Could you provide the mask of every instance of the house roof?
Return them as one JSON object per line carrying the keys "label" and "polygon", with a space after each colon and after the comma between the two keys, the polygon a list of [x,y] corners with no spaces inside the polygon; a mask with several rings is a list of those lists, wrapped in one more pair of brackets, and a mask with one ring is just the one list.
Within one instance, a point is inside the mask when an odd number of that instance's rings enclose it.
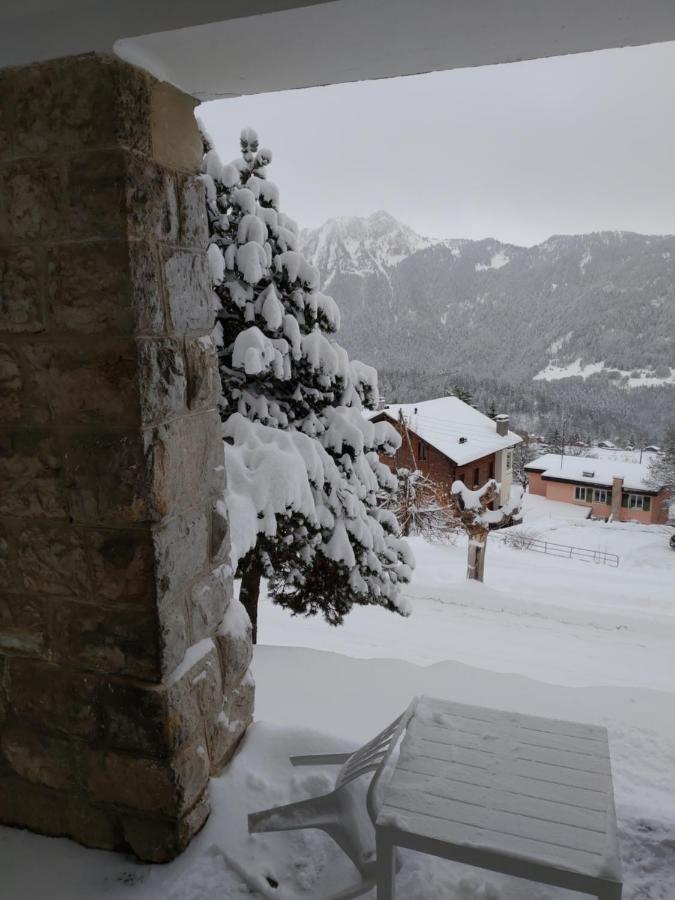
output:
{"label": "house roof", "polygon": [[603,458],[579,457],[561,456],[557,454],[546,454],[525,465],[526,472],[541,472],[544,479],[611,487],[615,477],[623,478],[624,489],[655,493],[659,491],[650,480],[648,463],[634,463]]}
{"label": "house roof", "polygon": [[[516,433],[509,431],[506,436],[500,436],[496,430],[496,422],[456,397],[442,397],[437,399],[407,404],[394,404],[369,415],[370,419],[383,414],[394,422],[398,421],[400,411],[402,411],[409,428],[419,437],[459,465],[463,465],[485,456],[514,446],[522,440]],[[460,443],[460,438],[466,438],[464,442]]]}

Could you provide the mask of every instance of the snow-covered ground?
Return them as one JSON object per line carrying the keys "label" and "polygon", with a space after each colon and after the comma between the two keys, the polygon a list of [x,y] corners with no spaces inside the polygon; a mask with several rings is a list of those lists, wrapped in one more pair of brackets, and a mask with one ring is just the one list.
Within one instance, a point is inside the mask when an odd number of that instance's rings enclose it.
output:
{"label": "snow-covered ground", "polygon": [[560,685],[623,685],[675,690],[675,553],[668,548],[668,527],[587,521],[585,508],[528,495],[523,530],[556,543],[615,553],[621,558],[617,568],[504,547],[498,531],[488,540],[485,585],[465,581],[466,545],[462,537],[451,547],[429,545],[417,538],[412,541],[418,565],[412,582],[405,591],[414,609],[411,619],[404,619],[377,608],[356,608],[339,630],[312,619],[291,619],[282,609],[266,604],[259,627],[262,644],[312,647],[362,657],[393,657],[425,666],[448,659],[497,672],[513,673]]}
{"label": "snow-covered ground", "polygon": [[[243,897],[317,900],[354,881],[354,870],[326,836],[313,832],[246,836],[246,812],[328,790],[329,772],[291,769],[288,754],[351,747],[373,735],[420,693],[506,709],[602,724],[609,729],[625,879],[624,900],[675,900],[675,554],[667,547],[667,527],[591,522],[575,507],[528,496],[524,529],[561,543],[618,553],[620,568],[559,559],[504,546],[498,533],[489,537],[485,585],[469,584],[464,579],[466,545],[433,546],[414,540],[419,565],[407,592],[414,611],[409,620],[375,609],[357,609],[339,629],[315,620],[294,619],[265,601],[261,610],[260,641],[253,664],[257,683],[256,721],[232,767],[211,785],[214,811],[203,831],[180,858],[167,866],[144,866],[123,857],[9,829],[0,829],[0,869],[3,900],[31,897],[53,900],[226,900]],[[578,895],[407,854],[397,883],[401,900],[574,900]]]}
{"label": "snow-covered ground", "polygon": [[627,388],[642,387],[652,387],[675,383],[675,369],[670,368],[668,375],[658,376],[651,370],[622,370],[607,366],[604,361],[589,363],[582,366],[582,360],[579,358],[571,363],[562,366],[558,364],[557,360],[550,360],[546,367],[533,376],[533,380],[555,381],[573,377],[581,377],[584,381],[591,376],[603,372],[609,373],[620,378],[618,385]]}

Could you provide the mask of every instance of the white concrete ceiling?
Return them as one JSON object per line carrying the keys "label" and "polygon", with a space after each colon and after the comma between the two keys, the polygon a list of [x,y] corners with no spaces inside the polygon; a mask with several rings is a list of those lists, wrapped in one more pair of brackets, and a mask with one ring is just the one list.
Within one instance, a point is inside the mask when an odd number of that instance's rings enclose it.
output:
{"label": "white concrete ceiling", "polygon": [[114,52],[202,99],[254,93],[497,63],[632,45],[675,40],[675,0],[330,0],[96,0],[2,0],[0,15],[0,65],[12,65],[88,51]]}

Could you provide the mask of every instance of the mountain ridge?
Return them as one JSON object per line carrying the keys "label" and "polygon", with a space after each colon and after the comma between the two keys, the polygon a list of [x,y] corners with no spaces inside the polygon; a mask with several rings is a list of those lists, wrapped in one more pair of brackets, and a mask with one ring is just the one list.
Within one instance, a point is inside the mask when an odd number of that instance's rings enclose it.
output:
{"label": "mountain ridge", "polygon": [[530,248],[493,239],[427,238],[382,210],[367,217],[342,217],[328,220],[317,229],[305,229],[301,235],[302,249],[321,274],[323,287],[332,294],[343,312],[342,342],[352,354],[381,368],[400,369],[404,366],[430,372],[454,370],[476,377],[500,377],[510,382],[576,379],[600,384],[609,381],[626,388],[675,383],[675,236],[613,230],[577,235],[553,235]]}

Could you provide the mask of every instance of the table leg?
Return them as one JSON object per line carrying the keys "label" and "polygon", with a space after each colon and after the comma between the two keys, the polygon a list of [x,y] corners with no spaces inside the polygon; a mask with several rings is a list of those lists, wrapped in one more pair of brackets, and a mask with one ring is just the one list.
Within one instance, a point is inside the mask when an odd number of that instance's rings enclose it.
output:
{"label": "table leg", "polygon": [[622,884],[608,884],[599,891],[598,896],[598,900],[621,900],[622,896]]}
{"label": "table leg", "polygon": [[377,881],[377,900],[395,900],[395,890],[396,860],[395,851],[390,839],[377,830],[376,835],[376,859]]}

